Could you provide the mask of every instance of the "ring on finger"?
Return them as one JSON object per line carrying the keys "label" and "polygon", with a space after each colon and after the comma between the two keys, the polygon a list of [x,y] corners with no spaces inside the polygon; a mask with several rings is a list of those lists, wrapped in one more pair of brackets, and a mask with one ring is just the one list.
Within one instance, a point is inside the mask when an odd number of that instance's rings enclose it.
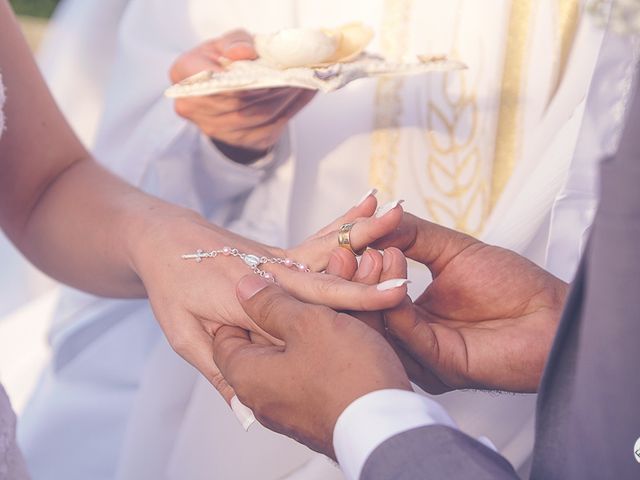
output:
{"label": "ring on finger", "polygon": [[356,252],[352,247],[350,237],[351,230],[355,224],[353,223],[346,223],[341,226],[338,231],[338,245],[342,248],[344,248],[351,252],[353,255],[358,256],[362,254],[367,248],[362,249],[360,252]]}

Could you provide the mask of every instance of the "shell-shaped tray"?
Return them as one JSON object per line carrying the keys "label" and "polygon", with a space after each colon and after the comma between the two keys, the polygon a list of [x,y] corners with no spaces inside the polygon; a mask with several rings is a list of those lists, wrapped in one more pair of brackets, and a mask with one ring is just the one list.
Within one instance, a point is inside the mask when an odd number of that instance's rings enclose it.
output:
{"label": "shell-shaped tray", "polygon": [[437,71],[447,71],[465,69],[466,65],[459,61],[450,59],[445,56],[416,56],[414,60],[403,62],[391,62],[379,56],[364,53],[356,59],[350,62],[333,64],[317,68],[301,67],[278,69],[260,60],[232,62],[225,70],[219,72],[203,71],[168,88],[164,94],[170,98],[177,98],[208,95],[234,91],[284,87],[296,87],[327,92],[338,90],[354,80],[384,76],[405,76]]}

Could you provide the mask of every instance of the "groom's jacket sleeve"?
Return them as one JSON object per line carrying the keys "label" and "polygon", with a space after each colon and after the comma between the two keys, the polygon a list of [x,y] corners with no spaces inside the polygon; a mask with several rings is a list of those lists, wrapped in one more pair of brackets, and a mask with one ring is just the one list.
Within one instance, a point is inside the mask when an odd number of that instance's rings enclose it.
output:
{"label": "groom's jacket sleeve", "polygon": [[444,479],[503,480],[514,480],[519,478],[508,461],[486,446],[458,430],[443,425],[431,425],[403,432],[389,439],[376,448],[367,460],[361,473],[360,480],[391,480]]}

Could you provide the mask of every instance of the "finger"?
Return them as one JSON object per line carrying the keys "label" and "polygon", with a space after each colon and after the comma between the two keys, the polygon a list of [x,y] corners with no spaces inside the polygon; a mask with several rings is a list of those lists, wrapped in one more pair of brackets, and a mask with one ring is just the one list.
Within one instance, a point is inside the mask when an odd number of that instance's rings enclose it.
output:
{"label": "finger", "polygon": [[217,47],[226,58],[230,60],[252,60],[258,57],[254,45],[253,36],[246,31],[241,29],[237,29],[227,33],[218,39],[216,41]]}
{"label": "finger", "polygon": [[330,274],[300,272],[282,267],[276,273],[277,281],[286,291],[302,302],[320,305],[325,305],[335,310],[375,311],[390,308],[399,304],[406,294],[407,279],[394,279],[375,285],[364,285],[359,283],[351,282]]}
{"label": "finger", "polygon": [[271,100],[266,103],[262,103],[253,107],[254,115],[252,116],[250,111],[240,110],[212,119],[208,117],[203,117],[203,123],[206,122],[209,136],[233,145],[258,150],[265,150],[272,147],[278,140],[290,119],[308,102],[307,98],[308,94],[305,90],[292,99],[279,99],[275,101]]}
{"label": "finger", "polygon": [[[379,239],[390,234],[401,224],[403,212],[399,201],[386,204],[384,212],[381,216],[377,214],[366,218],[355,220],[349,236],[352,249],[357,252],[363,249]],[[329,253],[338,243],[338,229],[306,241],[301,245],[292,250],[290,254],[297,258],[302,258],[314,272],[324,270],[329,257]]]}
{"label": "finger", "polygon": [[184,314],[173,320],[172,325],[179,325],[179,328],[172,331],[166,331],[167,337],[172,348],[183,358],[205,376],[210,383],[215,387],[228,403],[235,394],[234,391],[226,381],[213,359],[213,339],[203,328],[198,320],[189,314]]}
{"label": "finger", "polygon": [[422,365],[431,369],[439,370],[440,350],[436,335],[428,322],[421,319],[415,307],[408,296],[400,305],[392,309],[388,309],[384,311],[384,318],[389,336]]}
{"label": "finger", "polygon": [[251,341],[252,344],[267,346],[274,346],[273,342],[265,336],[259,333],[253,331],[249,331],[249,337]]}
{"label": "finger", "polygon": [[[394,334],[395,330],[391,331],[389,324],[408,316],[413,319],[417,318],[414,305],[407,295],[402,304],[394,309],[383,312],[383,320],[385,324],[385,335],[401,360],[410,378],[426,391],[433,394],[439,394],[451,390],[430,368],[429,364],[416,355],[414,349],[408,350],[404,348],[404,342],[398,342]],[[385,250],[381,280],[407,275],[407,262],[405,257],[399,249],[392,247]],[[405,331],[409,333],[410,329]]]}
{"label": "finger", "polygon": [[367,191],[358,201],[358,202],[345,213],[323,228],[309,239],[318,238],[337,230],[344,224],[354,222],[357,218],[369,217],[375,213],[377,206],[377,189],[374,188]]}
{"label": "finger", "polygon": [[[221,93],[203,97],[197,97],[199,104],[198,112],[201,112],[202,120],[209,119],[215,115],[218,124],[216,127],[218,130],[225,131],[235,130],[236,128],[228,124],[233,121],[237,121],[234,115],[238,116],[244,110],[243,117],[259,114],[263,115],[267,109],[263,104],[270,101],[282,101],[291,97],[292,93],[283,88],[276,89],[262,90],[263,93],[252,95],[244,95],[239,92],[228,94]],[[256,105],[263,105],[259,110]],[[249,109],[254,109],[251,113]]]}
{"label": "finger", "polygon": [[[382,255],[378,250],[368,249],[362,256],[357,270],[353,278],[353,281],[367,285],[375,285],[379,283],[383,265],[383,259]],[[395,277],[398,278],[406,278],[406,276],[402,277]]]}
{"label": "finger", "polygon": [[228,378],[233,384],[233,366],[241,366],[245,362],[250,360],[246,353],[252,344],[247,331],[239,327],[225,326],[218,329],[212,343],[212,357],[224,378]]}
{"label": "finger", "polygon": [[407,278],[408,270],[407,260],[402,251],[394,247],[389,247],[384,252],[382,267],[382,271],[380,277],[380,281],[384,281],[393,278]]}
{"label": "finger", "polygon": [[233,110],[223,113],[217,112],[218,117],[217,121],[220,125],[220,132],[231,131],[236,131],[241,134],[243,132],[256,136],[260,136],[260,129],[269,132],[278,128],[280,124],[290,119],[292,115],[288,115],[292,107],[297,109],[299,100],[302,93],[297,91],[284,90],[284,91],[271,94],[267,97],[255,99],[244,105],[246,99],[242,99],[240,104]]}
{"label": "finger", "polygon": [[407,213],[403,218],[398,228],[372,244],[377,248],[396,247],[404,252],[405,256],[425,264],[430,270],[435,278],[449,262],[464,250],[474,245],[482,245],[482,243],[467,235],[419,218]]}
{"label": "finger", "polygon": [[262,329],[269,334],[288,343],[296,336],[299,330],[297,326],[310,317],[314,317],[318,314],[320,307],[312,305],[307,305],[296,299],[280,288],[256,275],[251,274],[242,278],[237,285],[237,297],[242,307],[250,318]]}
{"label": "finger", "polygon": [[218,49],[215,41],[208,41],[191,50],[180,55],[170,68],[169,73],[170,79],[172,83],[177,83],[187,78],[203,71],[220,71],[224,69],[220,62],[221,53]]}
{"label": "finger", "polygon": [[396,341],[391,341],[390,344],[398,356],[402,363],[409,378],[422,389],[427,392],[435,395],[445,393],[452,390],[452,387],[448,385],[426,365],[423,365],[401,346]]}
{"label": "finger", "polygon": [[[358,269],[352,280],[367,285],[377,285],[381,280],[381,275],[383,264],[383,258],[381,253],[376,250],[368,249],[361,257]],[[376,311],[374,312],[351,312],[351,314],[370,327],[378,331],[381,335],[385,336],[384,320],[381,312]]]}
{"label": "finger", "polygon": [[[384,312],[384,318],[390,343],[400,358],[410,378],[428,393],[439,394],[453,389],[447,382],[450,376],[443,367],[440,345],[435,329],[424,319],[419,318],[418,313],[408,296],[399,307]],[[453,353],[456,349],[450,349]]]}
{"label": "finger", "polygon": [[335,247],[332,252],[326,269],[326,273],[332,275],[348,280],[351,280],[357,269],[358,265],[356,258],[352,253],[343,248]]}
{"label": "finger", "polygon": [[[244,122],[239,122],[242,126],[241,130],[247,130],[257,134],[261,128],[265,131],[271,131],[280,129],[312,99],[315,95],[317,91],[303,89],[287,90],[283,97],[274,101],[273,99],[267,100],[263,103],[256,104],[247,109],[236,112],[235,115],[240,119],[244,119]],[[254,119],[251,123],[246,121],[247,117]]]}

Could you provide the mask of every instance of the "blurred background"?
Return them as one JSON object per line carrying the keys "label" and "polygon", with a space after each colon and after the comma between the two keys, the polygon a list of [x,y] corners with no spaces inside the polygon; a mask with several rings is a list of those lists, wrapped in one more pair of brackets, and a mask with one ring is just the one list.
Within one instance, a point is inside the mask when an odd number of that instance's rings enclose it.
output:
{"label": "blurred background", "polygon": [[37,49],[46,28],[47,20],[51,15],[59,0],[10,0],[10,3],[18,16],[26,36],[32,48]]}

